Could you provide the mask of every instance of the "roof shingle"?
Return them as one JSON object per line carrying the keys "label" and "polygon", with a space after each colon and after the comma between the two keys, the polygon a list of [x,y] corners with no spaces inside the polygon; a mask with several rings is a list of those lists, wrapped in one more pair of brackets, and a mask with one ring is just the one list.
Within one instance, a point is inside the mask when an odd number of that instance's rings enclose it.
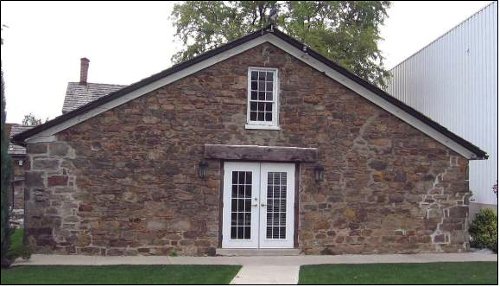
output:
{"label": "roof shingle", "polygon": [[121,89],[127,86],[121,85],[107,84],[93,83],[81,84],[78,82],[69,82],[67,87],[66,94],[63,106],[62,113],[64,114],[96,100],[104,96]]}
{"label": "roof shingle", "polygon": [[[8,154],[13,155],[17,155],[22,156],[26,155],[26,148],[22,146],[9,142],[9,145]],[[28,130],[34,127],[35,126],[27,126],[16,124],[12,124],[11,126],[9,138],[12,139],[12,137],[20,133]]]}

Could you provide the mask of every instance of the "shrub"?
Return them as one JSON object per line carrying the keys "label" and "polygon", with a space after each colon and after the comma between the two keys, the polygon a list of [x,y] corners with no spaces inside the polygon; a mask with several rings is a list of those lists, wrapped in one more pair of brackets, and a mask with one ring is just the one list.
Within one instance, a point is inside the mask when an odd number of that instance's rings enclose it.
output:
{"label": "shrub", "polygon": [[[5,95],[4,91],[3,68],[1,74],[1,117],[0,132],[1,136],[0,149],[1,158],[0,163],[1,163],[0,172],[1,183],[0,196],[0,238],[1,240],[0,267],[5,268],[10,266],[11,262],[7,257],[8,249],[9,251],[10,242],[9,238],[11,233],[9,223],[9,210],[8,193],[10,190],[11,162],[8,152],[9,139],[5,127],[6,114],[5,109]],[[2,43],[3,45],[3,38]]]}
{"label": "shrub", "polygon": [[20,257],[24,259],[29,259],[31,256],[31,249],[24,241],[24,229],[15,229],[14,231],[13,229],[10,238],[11,245],[7,254],[7,257],[12,261]]}
{"label": "shrub", "polygon": [[478,248],[488,248],[497,253],[497,216],[492,209],[481,209],[476,215],[469,228],[469,232],[472,238],[471,243],[471,247]]}

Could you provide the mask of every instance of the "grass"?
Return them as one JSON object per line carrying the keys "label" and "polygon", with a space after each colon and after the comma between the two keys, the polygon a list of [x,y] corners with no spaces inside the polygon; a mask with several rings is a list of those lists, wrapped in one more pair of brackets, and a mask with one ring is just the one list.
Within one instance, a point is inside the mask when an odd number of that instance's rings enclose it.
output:
{"label": "grass", "polygon": [[372,264],[349,264],[327,265],[314,265],[302,266],[300,270],[299,280],[299,284],[497,284],[498,280],[497,273],[497,262],[445,262],[443,263]]}
{"label": "grass", "polygon": [[115,265],[113,266],[19,266],[1,270],[1,284],[228,284],[239,270],[241,266],[199,265],[162,265],[158,266],[126,265]]}

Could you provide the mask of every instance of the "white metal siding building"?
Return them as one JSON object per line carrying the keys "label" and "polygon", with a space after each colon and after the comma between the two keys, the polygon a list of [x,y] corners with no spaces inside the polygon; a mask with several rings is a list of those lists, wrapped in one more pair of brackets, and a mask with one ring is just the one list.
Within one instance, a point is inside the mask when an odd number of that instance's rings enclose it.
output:
{"label": "white metal siding building", "polygon": [[392,78],[389,82],[388,93],[428,116],[453,132],[476,145],[488,153],[490,157],[486,160],[470,161],[469,172],[470,186],[473,196],[471,200],[483,204],[497,204],[497,199],[492,190],[497,178],[497,100],[498,96],[497,83],[497,3],[493,2],[392,69]]}

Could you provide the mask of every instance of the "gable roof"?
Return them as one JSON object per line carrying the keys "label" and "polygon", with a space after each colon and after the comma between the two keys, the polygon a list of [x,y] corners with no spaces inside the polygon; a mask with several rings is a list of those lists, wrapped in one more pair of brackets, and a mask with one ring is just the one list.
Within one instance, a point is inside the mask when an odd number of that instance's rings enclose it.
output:
{"label": "gable roof", "polygon": [[458,136],[436,122],[390,95],[374,85],[359,77],[308,47],[304,44],[289,36],[272,26],[269,26],[202,54],[189,60],[173,66],[168,69],[93,101],[41,125],[14,137],[14,141],[22,144],[26,141],[33,142],[54,140],[54,134],[127,102],[215,64],[261,44],[268,42],[281,49],[333,79],[382,108],[453,150],[469,159],[485,159],[489,156],[478,147]]}
{"label": "gable roof", "polygon": [[[9,141],[8,153],[9,155],[14,156],[25,156],[26,154],[26,148],[20,145],[10,142]],[[26,131],[34,127],[35,126],[26,126],[18,124],[10,124],[10,128],[9,139],[11,139],[16,135]]]}
{"label": "gable roof", "polygon": [[94,101],[102,97],[118,90],[127,86],[123,85],[104,84],[96,83],[90,83],[82,84],[79,82],[69,82],[67,87],[66,94],[62,110],[63,114],[74,110],[84,105]]}

